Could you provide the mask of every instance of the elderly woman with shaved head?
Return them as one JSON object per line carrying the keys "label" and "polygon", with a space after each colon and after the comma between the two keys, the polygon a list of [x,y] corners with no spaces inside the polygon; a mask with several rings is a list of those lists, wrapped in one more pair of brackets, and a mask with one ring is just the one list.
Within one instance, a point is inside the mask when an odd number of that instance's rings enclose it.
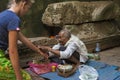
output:
{"label": "elderly woman with shaved head", "polygon": [[[42,46],[39,48],[44,49],[45,49],[49,51],[49,56],[51,57],[50,59],[55,61],[56,62],[61,63],[59,64],[63,64],[67,61],[68,62],[70,61],[71,63],[71,61],[78,64],[82,64],[86,62],[88,59],[87,55],[88,55],[87,49],[84,43],[77,37],[73,35],[67,30],[61,30],[56,37],[57,41],[58,39],[58,44],[54,45],[52,48],[47,46]],[[59,59],[59,60],[57,59],[58,57]],[[54,56],[56,57],[53,57]]]}

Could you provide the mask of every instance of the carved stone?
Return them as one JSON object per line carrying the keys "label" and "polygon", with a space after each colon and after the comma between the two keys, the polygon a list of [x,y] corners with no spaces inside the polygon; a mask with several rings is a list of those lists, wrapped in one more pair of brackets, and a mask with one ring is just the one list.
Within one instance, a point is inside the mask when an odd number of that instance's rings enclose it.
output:
{"label": "carved stone", "polygon": [[90,41],[99,39],[106,38],[110,36],[113,36],[114,34],[114,36],[118,34],[120,34],[120,30],[118,26],[115,22],[114,20],[110,20],[108,21],[104,21],[92,23],[86,23],[79,25],[64,25],[63,28],[68,30],[73,34],[79,37],[81,40],[86,41]]}
{"label": "carved stone", "polygon": [[120,10],[118,5],[111,1],[98,1],[100,2],[96,1],[88,2],[72,1],[67,1],[69,2],[64,2],[49,4],[44,13],[42,17],[42,21],[43,23],[48,25],[49,26],[57,26],[68,25],[66,24],[70,25],[81,24],[81,23],[92,22],[97,21],[108,20],[116,18],[116,17],[120,15],[119,14]]}

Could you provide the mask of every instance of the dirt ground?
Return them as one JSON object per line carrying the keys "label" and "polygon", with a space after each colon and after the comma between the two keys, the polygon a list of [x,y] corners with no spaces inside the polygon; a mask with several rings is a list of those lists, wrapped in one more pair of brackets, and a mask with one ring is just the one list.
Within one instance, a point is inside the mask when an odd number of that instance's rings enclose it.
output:
{"label": "dirt ground", "polygon": [[[100,59],[101,57],[100,61],[103,62],[104,62],[111,65],[115,65],[120,67],[120,47],[116,47],[114,48],[108,49],[100,52]],[[120,68],[119,69],[120,71]]]}

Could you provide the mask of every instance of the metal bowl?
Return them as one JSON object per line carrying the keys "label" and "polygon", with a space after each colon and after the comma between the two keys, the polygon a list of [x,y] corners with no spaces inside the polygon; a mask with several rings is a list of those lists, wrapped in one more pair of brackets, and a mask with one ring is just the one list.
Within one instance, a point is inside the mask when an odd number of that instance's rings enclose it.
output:
{"label": "metal bowl", "polygon": [[73,68],[73,66],[68,64],[63,65],[59,64],[61,65],[57,65],[59,66],[57,67],[59,71],[64,72],[68,72],[72,70]]}

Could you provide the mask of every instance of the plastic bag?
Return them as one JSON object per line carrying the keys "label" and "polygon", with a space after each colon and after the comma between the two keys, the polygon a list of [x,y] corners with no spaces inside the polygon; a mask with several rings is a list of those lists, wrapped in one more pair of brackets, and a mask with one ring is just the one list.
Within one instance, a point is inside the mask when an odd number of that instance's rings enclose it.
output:
{"label": "plastic bag", "polygon": [[84,65],[80,65],[79,68],[80,74],[79,79],[82,80],[97,80],[99,76],[98,73],[95,68],[94,68],[90,66]]}

